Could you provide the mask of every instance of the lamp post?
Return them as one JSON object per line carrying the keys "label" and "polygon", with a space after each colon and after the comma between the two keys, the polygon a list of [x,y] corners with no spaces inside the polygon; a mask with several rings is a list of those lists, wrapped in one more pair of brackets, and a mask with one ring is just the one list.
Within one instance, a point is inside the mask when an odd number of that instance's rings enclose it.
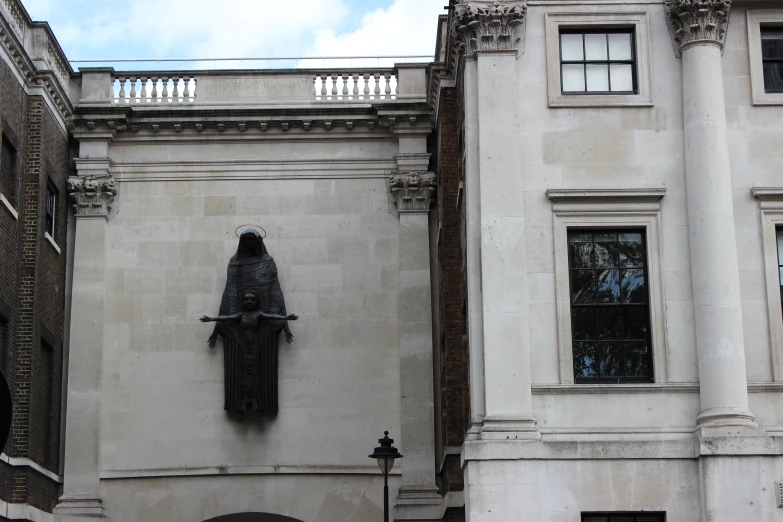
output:
{"label": "lamp post", "polygon": [[392,469],[395,460],[404,457],[393,446],[394,440],[388,437],[389,431],[384,431],[384,438],[379,439],[380,446],[375,448],[375,451],[369,457],[377,460],[378,465],[384,476],[384,517],[383,522],[389,522],[388,487],[388,472]]}

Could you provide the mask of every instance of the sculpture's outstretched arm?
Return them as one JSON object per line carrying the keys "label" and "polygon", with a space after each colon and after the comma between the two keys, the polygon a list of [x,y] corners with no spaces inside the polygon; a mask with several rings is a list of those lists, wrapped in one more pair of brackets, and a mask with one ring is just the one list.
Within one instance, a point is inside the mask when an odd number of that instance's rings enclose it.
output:
{"label": "sculpture's outstretched arm", "polygon": [[233,321],[237,321],[241,320],[241,315],[239,314],[228,316],[224,316],[210,317],[205,315],[200,318],[200,322],[218,322]]}
{"label": "sculpture's outstretched arm", "polygon": [[298,316],[294,314],[290,314],[286,316],[282,316],[274,314],[267,314],[263,312],[259,312],[259,316],[266,319],[279,320],[298,320]]}

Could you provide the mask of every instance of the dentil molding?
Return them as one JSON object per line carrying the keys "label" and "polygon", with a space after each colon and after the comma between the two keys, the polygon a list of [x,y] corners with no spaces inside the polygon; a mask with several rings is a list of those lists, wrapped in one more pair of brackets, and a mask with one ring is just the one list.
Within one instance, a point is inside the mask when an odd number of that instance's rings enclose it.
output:
{"label": "dentil molding", "polygon": [[674,37],[681,50],[691,45],[701,43],[716,44],[722,48],[725,41],[726,29],[732,0],[666,0],[665,9],[674,29]]}
{"label": "dentil molding", "polygon": [[527,9],[526,0],[505,2],[497,1],[490,2],[468,1],[456,5],[452,20],[452,36],[468,57],[478,51],[490,51],[517,50],[520,38],[516,35],[516,28],[524,23]]}
{"label": "dentil molding", "polygon": [[430,172],[408,172],[394,171],[389,178],[389,189],[392,197],[397,207],[398,212],[403,213],[407,212],[412,213],[427,213],[429,210],[436,191],[436,177],[434,173]]}
{"label": "dentil molding", "polygon": [[87,176],[71,177],[68,181],[68,191],[70,195],[76,217],[105,217],[109,214],[118,191],[118,187],[113,177],[107,176]]}

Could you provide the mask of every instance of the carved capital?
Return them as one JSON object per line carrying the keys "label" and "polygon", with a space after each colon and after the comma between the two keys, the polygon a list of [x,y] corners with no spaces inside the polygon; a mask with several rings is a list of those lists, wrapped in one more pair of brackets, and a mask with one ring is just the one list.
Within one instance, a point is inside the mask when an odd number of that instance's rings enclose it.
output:
{"label": "carved capital", "polygon": [[424,213],[428,212],[436,191],[436,179],[435,174],[428,172],[406,172],[394,171],[389,179],[389,190],[399,212],[411,212]]}
{"label": "carved capital", "polygon": [[674,28],[674,36],[681,50],[692,44],[699,43],[711,43],[722,47],[725,40],[726,27],[731,6],[731,0],[666,0],[665,8]]}
{"label": "carved capital", "polygon": [[112,176],[82,176],[68,178],[68,191],[73,204],[76,217],[89,217],[108,216],[118,191],[118,187]]}
{"label": "carved capital", "polygon": [[516,34],[516,28],[524,23],[527,9],[526,1],[513,1],[505,2],[495,1],[493,2],[467,2],[456,5],[452,19],[452,34],[460,49],[464,51],[466,55],[472,55],[477,51],[517,50],[519,38]]}

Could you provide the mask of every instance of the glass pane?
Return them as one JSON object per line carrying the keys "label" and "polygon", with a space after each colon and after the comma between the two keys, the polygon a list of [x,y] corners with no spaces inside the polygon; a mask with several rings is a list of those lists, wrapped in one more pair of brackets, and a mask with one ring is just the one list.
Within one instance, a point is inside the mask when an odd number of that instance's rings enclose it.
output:
{"label": "glass pane", "polygon": [[768,62],[763,64],[765,92],[783,92],[783,62]]}
{"label": "glass pane", "polygon": [[620,266],[625,267],[642,267],[644,251],[640,233],[631,233],[629,234],[620,234],[619,253],[619,258]]}
{"label": "glass pane", "polygon": [[783,229],[777,229],[776,234],[777,232],[777,238],[778,258],[778,263],[783,266]]}
{"label": "glass pane", "polygon": [[620,303],[620,271],[616,269],[598,271],[596,275],[597,288],[596,292],[597,302],[602,303]]}
{"label": "glass pane", "polygon": [[607,60],[607,43],[606,34],[584,34],[585,42],[585,52],[587,60]]}
{"label": "glass pane", "polygon": [[761,30],[762,58],[783,58],[783,28],[777,28],[772,27],[768,28],[762,28]]}
{"label": "glass pane", "polygon": [[644,271],[641,269],[628,269],[622,271],[621,295],[623,303],[634,303],[641,304],[646,302],[645,289],[645,282]]}
{"label": "glass pane", "polygon": [[610,242],[595,242],[595,259],[596,267],[601,268],[612,268],[618,266],[618,245],[616,241]]}
{"label": "glass pane", "polygon": [[780,272],[780,276],[781,286],[783,286],[783,268],[782,266],[779,270]]}
{"label": "glass pane", "polygon": [[622,339],[622,313],[620,307],[599,307],[597,311],[598,339],[603,340],[617,340]]}
{"label": "glass pane", "polygon": [[563,92],[584,92],[585,90],[584,66],[580,64],[562,64],[562,76]]}
{"label": "glass pane", "polygon": [[595,272],[592,270],[571,270],[572,302],[576,304],[591,304],[595,302]]}
{"label": "glass pane", "polygon": [[572,336],[573,340],[595,340],[597,336],[596,309],[592,307],[572,307]]}
{"label": "glass pane", "polygon": [[611,86],[611,91],[616,92],[633,92],[634,88],[633,88],[632,65],[628,64],[610,64]]}
{"label": "glass pane", "polygon": [[601,376],[620,376],[624,375],[624,364],[623,349],[621,343],[600,343],[600,352],[599,367]]}
{"label": "glass pane", "polygon": [[609,60],[632,60],[631,45],[631,34],[627,33],[621,34],[608,34],[609,50]]}
{"label": "glass pane", "polygon": [[625,307],[623,311],[623,315],[624,339],[644,340],[648,338],[648,326],[649,320],[647,307],[641,306],[635,306],[631,307]]}
{"label": "glass pane", "polygon": [[561,51],[562,61],[580,61],[584,59],[583,49],[582,34],[561,34]]}
{"label": "glass pane", "polygon": [[593,377],[597,376],[597,351],[595,343],[589,342],[573,342],[574,368],[575,377]]}
{"label": "glass pane", "polygon": [[574,242],[569,245],[570,255],[570,263],[571,268],[592,268],[593,266],[592,258],[593,244],[591,243],[578,243]]}
{"label": "glass pane", "polygon": [[587,92],[609,92],[608,73],[608,65],[587,64],[586,66],[586,70]]}
{"label": "glass pane", "polygon": [[569,232],[568,237],[570,242],[588,242],[588,243],[593,241],[593,233],[583,233]]}
{"label": "glass pane", "polygon": [[618,240],[618,233],[595,233],[595,241],[602,242],[612,242]]}
{"label": "glass pane", "polygon": [[646,343],[642,342],[638,343],[625,343],[625,374],[628,376],[645,376],[649,375],[649,365],[648,348]]}

